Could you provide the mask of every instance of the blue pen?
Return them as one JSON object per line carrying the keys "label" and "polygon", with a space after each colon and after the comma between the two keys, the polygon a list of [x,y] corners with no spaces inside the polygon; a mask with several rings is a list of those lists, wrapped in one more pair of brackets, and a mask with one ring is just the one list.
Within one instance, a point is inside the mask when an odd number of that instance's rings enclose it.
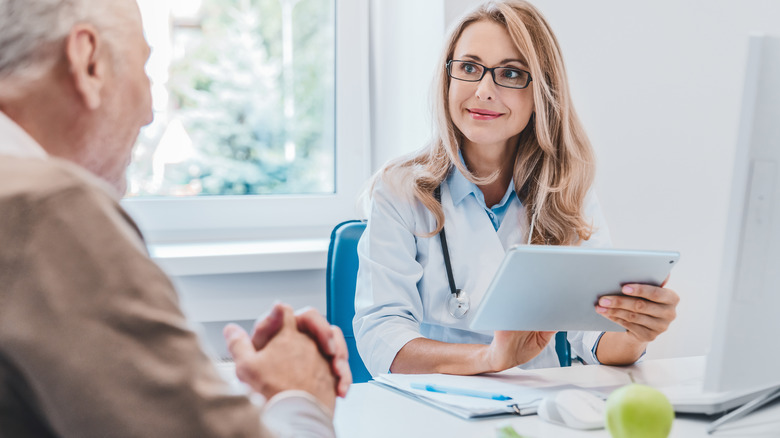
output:
{"label": "blue pen", "polygon": [[475,397],[503,401],[512,399],[512,398],[504,395],[469,389],[451,387],[431,384],[419,383],[411,383],[410,385],[412,389],[425,390],[425,391],[456,395]]}

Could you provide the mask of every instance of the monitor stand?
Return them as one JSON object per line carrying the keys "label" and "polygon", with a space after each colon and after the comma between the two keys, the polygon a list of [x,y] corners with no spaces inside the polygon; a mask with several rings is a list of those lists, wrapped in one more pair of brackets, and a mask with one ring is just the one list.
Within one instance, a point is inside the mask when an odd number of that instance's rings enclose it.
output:
{"label": "monitor stand", "polygon": [[778,398],[780,398],[780,385],[773,390],[758,397],[729,413],[724,415],[709,425],[706,430],[708,434],[712,434],[717,429],[721,426],[729,422],[743,417]]}

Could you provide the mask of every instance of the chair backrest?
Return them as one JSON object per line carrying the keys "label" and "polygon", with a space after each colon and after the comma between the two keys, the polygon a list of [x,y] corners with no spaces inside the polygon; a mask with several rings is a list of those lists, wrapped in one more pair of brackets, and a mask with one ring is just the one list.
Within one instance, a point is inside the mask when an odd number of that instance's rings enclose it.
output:
{"label": "chair backrest", "polygon": [[353,220],[340,223],[332,231],[330,241],[327,264],[327,283],[326,287],[327,295],[327,320],[341,329],[347,343],[349,354],[349,363],[353,377],[353,382],[360,383],[368,381],[371,377],[357,351],[352,325],[355,309],[355,291],[358,266],[357,244],[366,226],[365,222]]}
{"label": "chair backrest", "polygon": [[[349,354],[349,362],[353,377],[353,382],[360,383],[368,381],[371,377],[357,351],[352,325],[354,314],[355,289],[358,267],[357,244],[366,226],[366,222],[355,220],[343,222],[335,226],[331,234],[328,254],[326,275],[327,279],[327,320],[341,329],[347,343]],[[566,337],[566,332],[558,332],[555,337],[555,347],[561,367],[571,366],[570,345]]]}
{"label": "chair backrest", "polygon": [[567,332],[564,331],[556,333],[555,338],[555,349],[558,356],[560,367],[566,367],[571,366],[571,357],[570,344],[567,338]]}

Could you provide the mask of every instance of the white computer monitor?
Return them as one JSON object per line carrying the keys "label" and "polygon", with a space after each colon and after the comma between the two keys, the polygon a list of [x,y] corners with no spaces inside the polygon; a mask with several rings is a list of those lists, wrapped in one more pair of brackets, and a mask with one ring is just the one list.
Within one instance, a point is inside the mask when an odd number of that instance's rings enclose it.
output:
{"label": "white computer monitor", "polygon": [[749,49],[729,213],[713,339],[708,357],[703,389],[711,391],[727,391],[765,388],[780,385],[780,256],[780,37],[755,35],[749,38]]}

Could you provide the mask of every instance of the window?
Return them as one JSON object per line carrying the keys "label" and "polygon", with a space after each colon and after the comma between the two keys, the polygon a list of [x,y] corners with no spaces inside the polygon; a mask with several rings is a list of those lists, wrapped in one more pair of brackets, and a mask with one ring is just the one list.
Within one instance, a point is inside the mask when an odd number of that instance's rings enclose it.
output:
{"label": "window", "polygon": [[354,217],[357,195],[368,175],[368,55],[367,2],[356,0],[139,0],[153,54],[147,67],[152,80],[156,121],[141,132],[129,173],[129,197],[123,202],[152,242],[186,240],[231,239],[276,236],[288,229],[289,238],[305,228],[318,235],[341,220]]}

